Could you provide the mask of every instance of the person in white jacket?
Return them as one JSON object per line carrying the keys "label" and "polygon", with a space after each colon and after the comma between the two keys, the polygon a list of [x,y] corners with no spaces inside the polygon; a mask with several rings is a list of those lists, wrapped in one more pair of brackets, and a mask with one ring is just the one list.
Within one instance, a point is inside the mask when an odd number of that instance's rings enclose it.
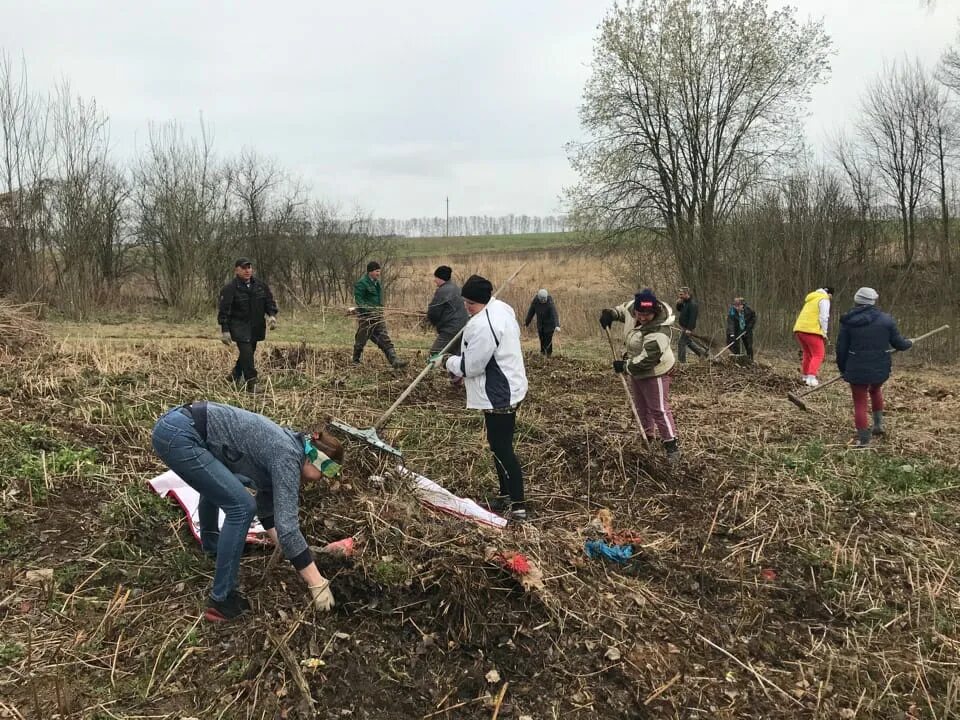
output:
{"label": "person in white jacket", "polygon": [[492,297],[493,288],[490,281],[478,275],[472,275],[464,284],[461,290],[465,308],[470,317],[463,331],[461,354],[434,358],[436,367],[443,365],[453,376],[465,378],[468,409],[482,409],[489,443],[499,481],[499,495],[488,503],[494,512],[508,512],[513,521],[526,521],[526,513],[522,469],[514,450],[514,437],[517,411],[526,394],[528,386],[523,360],[519,327],[513,307]]}

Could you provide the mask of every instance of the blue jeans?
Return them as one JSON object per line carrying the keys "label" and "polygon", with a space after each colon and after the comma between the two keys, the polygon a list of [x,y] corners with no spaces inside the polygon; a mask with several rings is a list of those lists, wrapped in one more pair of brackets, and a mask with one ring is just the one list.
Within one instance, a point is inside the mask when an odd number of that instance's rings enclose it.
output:
{"label": "blue jeans", "polygon": [[[192,420],[174,408],[161,417],[154,426],[152,440],[154,450],[164,463],[200,495],[199,516],[201,532],[206,552],[216,552],[216,564],[211,598],[221,602],[236,588],[240,561],[249,527],[256,510],[255,498],[246,490],[242,481],[211,453],[197,431]],[[218,509],[225,513],[225,521],[217,543],[216,538]]]}

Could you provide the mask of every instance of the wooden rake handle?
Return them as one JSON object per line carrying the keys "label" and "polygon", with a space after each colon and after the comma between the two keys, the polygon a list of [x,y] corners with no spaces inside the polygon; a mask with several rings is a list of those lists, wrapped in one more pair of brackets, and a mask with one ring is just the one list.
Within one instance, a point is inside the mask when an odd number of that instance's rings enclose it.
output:
{"label": "wooden rake handle", "polygon": [[[430,362],[425,366],[411,383],[401,394],[393,404],[383,413],[373,426],[374,431],[379,432],[398,407],[409,395],[429,372],[434,365]],[[492,295],[493,298],[502,293],[521,271],[527,263],[522,263],[512,275],[508,277]],[[457,342],[463,333],[463,328],[438,352],[442,355],[444,353]]]}
{"label": "wooden rake handle", "polygon": [[[649,443],[649,438],[647,437],[630,391],[626,377],[622,374],[619,374],[628,402],[628,406],[630,407],[636,422],[642,438],[645,443]],[[612,358],[614,361],[618,359],[616,351],[609,328],[605,326],[604,330],[611,350]]]}

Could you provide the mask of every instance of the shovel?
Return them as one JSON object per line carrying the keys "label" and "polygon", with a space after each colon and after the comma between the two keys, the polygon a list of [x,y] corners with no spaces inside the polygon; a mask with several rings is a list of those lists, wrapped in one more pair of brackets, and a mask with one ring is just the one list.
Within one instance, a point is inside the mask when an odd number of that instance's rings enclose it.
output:
{"label": "shovel", "polygon": [[[433,367],[433,363],[429,361],[412,382],[370,428],[359,429],[338,420],[331,420],[329,424],[348,435],[360,439],[377,449],[394,455],[399,458],[403,458],[401,451],[380,438],[379,433],[395,411],[430,371]],[[520,272],[527,263],[524,263],[500,286],[492,296],[494,297],[503,292],[512,281]],[[447,352],[461,337],[463,331],[462,329],[437,353],[441,355]]]}
{"label": "shovel", "polygon": [[[843,379],[843,375],[839,375],[815,387],[805,391],[797,393],[791,392],[787,394],[787,399],[802,410],[808,410],[804,398],[818,391]],[[943,331],[949,329],[950,325],[943,325],[918,337],[911,339],[914,344],[926,338]],[[893,348],[886,350],[889,354],[897,351]]]}
{"label": "shovel", "polygon": [[[628,404],[632,411],[642,438],[645,444],[649,442],[645,432],[639,415],[633,401],[626,377],[622,374],[618,374],[621,380],[628,400]],[[618,359],[614,344],[609,329],[605,327],[604,330],[606,334],[614,361]]]}

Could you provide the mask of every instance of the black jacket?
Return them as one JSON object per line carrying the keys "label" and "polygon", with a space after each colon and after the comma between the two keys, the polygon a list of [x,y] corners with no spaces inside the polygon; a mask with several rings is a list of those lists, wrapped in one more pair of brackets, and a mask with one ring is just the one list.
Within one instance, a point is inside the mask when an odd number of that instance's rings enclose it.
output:
{"label": "black jacket", "polygon": [[453,335],[460,331],[466,324],[469,319],[460,292],[459,286],[450,280],[438,286],[427,310],[427,319],[438,333]]}
{"label": "black jacket", "polygon": [[696,302],[692,297],[688,300],[681,300],[676,304],[677,318],[677,323],[680,328],[688,330],[695,330],[698,317],[698,307]]}
{"label": "black jacket", "polygon": [[525,326],[529,325],[534,316],[536,316],[538,332],[549,333],[554,332],[560,324],[558,313],[555,305],[552,296],[548,295],[547,299],[541,302],[536,296],[531,303],[524,322]]}
{"label": "black jacket", "polygon": [[219,295],[218,322],[222,331],[229,332],[234,342],[252,342],[264,340],[266,331],[265,315],[275,316],[279,311],[268,286],[252,276],[249,285],[236,278],[226,284]]}
{"label": "black jacket", "polygon": [[756,313],[752,308],[745,304],[743,312],[745,326],[741,330],[737,311],[733,305],[728,309],[726,331],[728,339],[734,339],[743,332],[749,335],[752,334],[756,321]]}
{"label": "black jacket", "polygon": [[847,382],[853,384],[881,384],[889,378],[892,364],[889,348],[903,351],[912,347],[912,342],[902,337],[893,318],[873,306],[856,306],[841,317],[836,349],[837,366]]}

